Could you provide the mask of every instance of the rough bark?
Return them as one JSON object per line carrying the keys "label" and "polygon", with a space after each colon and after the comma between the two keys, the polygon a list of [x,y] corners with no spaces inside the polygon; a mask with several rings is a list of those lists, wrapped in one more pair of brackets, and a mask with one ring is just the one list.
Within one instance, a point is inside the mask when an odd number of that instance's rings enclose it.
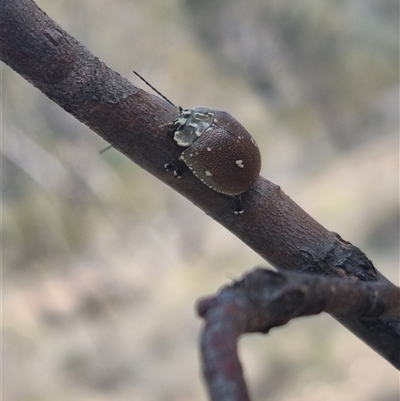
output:
{"label": "rough bark", "polygon": [[400,288],[385,282],[363,282],[359,280],[350,280],[300,273],[278,273],[259,268],[247,274],[243,278],[224,288],[216,295],[206,297],[199,302],[197,309],[200,316],[206,320],[201,336],[201,351],[203,370],[211,401],[245,401],[250,399],[237,351],[237,341],[242,334],[256,332],[267,333],[271,328],[283,325],[295,317],[313,315],[323,312],[355,318],[361,318],[366,320],[380,316],[400,316]]}

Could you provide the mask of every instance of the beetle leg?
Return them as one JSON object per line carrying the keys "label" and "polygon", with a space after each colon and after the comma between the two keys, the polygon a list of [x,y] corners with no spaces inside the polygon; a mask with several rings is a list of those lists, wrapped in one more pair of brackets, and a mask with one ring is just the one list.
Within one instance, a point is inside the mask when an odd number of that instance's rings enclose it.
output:
{"label": "beetle leg", "polygon": [[236,195],[234,198],[236,202],[236,205],[234,213],[237,214],[243,214],[244,211],[242,206],[241,195]]}
{"label": "beetle leg", "polygon": [[182,175],[182,168],[183,162],[179,160],[178,161],[171,163],[167,163],[164,165],[164,169],[168,171],[173,171],[174,174],[176,178],[180,178]]}
{"label": "beetle leg", "polygon": [[99,153],[100,155],[107,151],[113,147],[112,145],[108,145],[108,146],[99,151]]}
{"label": "beetle leg", "polygon": [[172,126],[175,124],[171,121],[169,122],[168,122],[158,125],[158,128],[162,128],[168,126]]}

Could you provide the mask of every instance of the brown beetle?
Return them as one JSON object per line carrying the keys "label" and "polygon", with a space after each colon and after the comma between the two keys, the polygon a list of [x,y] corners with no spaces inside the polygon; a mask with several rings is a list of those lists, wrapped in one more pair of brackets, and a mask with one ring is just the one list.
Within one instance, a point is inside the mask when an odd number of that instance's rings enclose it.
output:
{"label": "brown beetle", "polygon": [[241,124],[226,112],[203,107],[196,107],[192,109],[182,110],[173,123],[175,128],[174,139],[179,146],[188,148],[182,152],[180,158],[203,183],[214,190],[234,197],[247,191],[258,178],[261,167],[261,156],[257,145],[254,140]]}
{"label": "brown beetle", "polygon": [[[228,113],[204,107],[197,107],[190,109],[183,109],[177,106],[179,113],[172,123],[174,130],[174,139],[179,146],[187,148],[181,154],[178,161],[174,163],[168,163],[163,166],[168,170],[174,170],[174,174],[178,177],[182,174],[179,165],[183,162],[205,185],[218,192],[234,197],[238,202],[235,213],[239,214],[243,212],[240,195],[249,190],[258,178],[261,167],[261,157],[257,144],[244,127]],[[136,72],[134,73],[170,104],[176,107],[173,103]]]}

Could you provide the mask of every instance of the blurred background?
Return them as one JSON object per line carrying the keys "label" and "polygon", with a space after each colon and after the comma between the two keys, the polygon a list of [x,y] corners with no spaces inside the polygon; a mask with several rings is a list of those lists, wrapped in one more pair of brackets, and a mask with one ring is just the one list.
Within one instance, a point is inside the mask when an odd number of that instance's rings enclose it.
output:
{"label": "blurred background", "polygon": [[[207,399],[200,375],[197,344],[201,321],[195,315],[195,302],[255,266],[269,264],[190,203],[114,150],[98,155],[107,144],[3,64],[2,68],[3,266],[3,398],[10,401],[85,400],[194,401]],[[386,277],[398,284],[399,264],[399,5],[397,0],[282,0],[278,1],[236,0],[203,1],[185,0],[36,0],[42,9],[104,62],[137,85],[149,90],[131,73],[134,68],[175,103],[185,107],[206,106],[229,111],[256,139],[263,157],[262,175],[278,185],[296,202],[322,224],[362,249]],[[299,319],[266,335],[246,336],[240,343],[240,352],[254,401],[399,401],[399,372],[327,315]]]}

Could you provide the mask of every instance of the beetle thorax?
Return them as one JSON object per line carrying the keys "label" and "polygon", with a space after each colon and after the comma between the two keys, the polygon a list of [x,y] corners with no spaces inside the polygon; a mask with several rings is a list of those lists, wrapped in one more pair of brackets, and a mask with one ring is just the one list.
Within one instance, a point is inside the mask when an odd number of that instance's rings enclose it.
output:
{"label": "beetle thorax", "polygon": [[212,109],[201,107],[197,107],[192,109],[186,109],[181,112],[174,121],[174,126],[176,130],[174,134],[174,139],[180,147],[188,147],[194,143],[212,124],[214,120],[214,113]]}

